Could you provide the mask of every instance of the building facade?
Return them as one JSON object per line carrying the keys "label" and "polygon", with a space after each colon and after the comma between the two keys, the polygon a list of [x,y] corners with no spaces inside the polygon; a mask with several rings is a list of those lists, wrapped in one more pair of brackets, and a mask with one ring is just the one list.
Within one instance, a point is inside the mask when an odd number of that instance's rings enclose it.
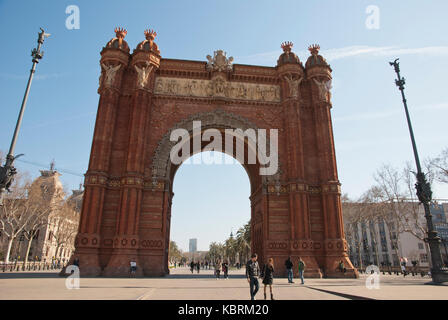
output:
{"label": "building facade", "polygon": [[[391,223],[387,224],[382,218],[377,218],[370,221],[359,222],[352,224],[345,220],[345,229],[347,232],[347,240],[349,244],[349,252],[350,258],[356,267],[366,267],[372,264],[380,266],[399,266],[401,256],[408,259],[407,265],[412,267],[412,261],[416,261],[418,266],[426,267],[430,267],[430,254],[429,247],[423,239],[427,236],[420,231],[416,229],[412,232],[399,232],[397,224]],[[442,240],[441,250],[442,256],[446,262],[448,256],[444,244],[448,231],[444,209],[446,204],[440,204],[434,201],[430,206],[435,228]],[[424,214],[423,206],[419,206],[419,210],[418,214],[422,219],[418,222],[422,225],[426,225]],[[347,204],[343,207],[352,206],[354,204]]]}
{"label": "building facade", "polygon": [[[42,206],[48,208],[36,234],[31,241],[28,257],[28,261],[38,261],[47,262],[58,261],[62,263],[68,262],[74,251],[74,241],[79,223],[79,218],[80,208],[82,201],[83,190],[74,190],[72,195],[66,199],[62,184],[59,178],[60,173],[52,169],[40,171],[41,175],[32,182],[30,190],[36,190],[42,194],[29,194],[29,197],[33,196],[42,198]],[[29,241],[23,232],[13,242],[10,254],[10,261],[24,261],[28,248]],[[0,247],[4,256],[6,253],[8,240],[3,233],[0,237]]]}

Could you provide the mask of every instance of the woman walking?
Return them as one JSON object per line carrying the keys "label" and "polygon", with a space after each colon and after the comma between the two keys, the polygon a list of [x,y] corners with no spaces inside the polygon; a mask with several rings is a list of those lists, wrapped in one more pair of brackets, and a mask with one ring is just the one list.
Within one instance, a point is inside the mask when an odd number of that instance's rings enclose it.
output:
{"label": "woman walking", "polygon": [[273,281],[274,267],[274,263],[273,258],[268,258],[268,263],[264,266],[263,279],[262,283],[264,284],[264,298],[266,301],[266,288],[268,285],[270,289],[271,299],[272,300],[274,300],[272,288]]}

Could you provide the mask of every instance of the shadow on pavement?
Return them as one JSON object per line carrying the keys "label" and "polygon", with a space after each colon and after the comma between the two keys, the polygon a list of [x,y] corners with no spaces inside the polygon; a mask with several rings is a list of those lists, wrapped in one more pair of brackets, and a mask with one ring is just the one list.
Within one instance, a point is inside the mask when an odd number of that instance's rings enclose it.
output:
{"label": "shadow on pavement", "polygon": [[[165,278],[178,279],[216,279],[216,277],[212,274],[170,274],[165,277]],[[229,279],[246,279],[245,275],[233,275],[229,274]],[[221,276],[220,275],[220,280],[224,280],[225,279]]]}

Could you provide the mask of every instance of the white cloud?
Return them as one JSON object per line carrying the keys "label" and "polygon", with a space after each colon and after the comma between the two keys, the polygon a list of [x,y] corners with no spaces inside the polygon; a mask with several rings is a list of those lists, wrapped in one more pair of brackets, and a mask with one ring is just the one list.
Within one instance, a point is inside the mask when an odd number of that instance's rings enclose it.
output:
{"label": "white cloud", "polygon": [[[396,46],[376,46],[354,45],[340,48],[322,49],[320,52],[325,59],[329,62],[349,57],[361,56],[362,57],[381,57],[409,55],[420,55],[443,56],[448,56],[448,46],[433,46],[413,48],[403,48]],[[256,64],[273,66],[282,52],[281,50],[277,50],[268,52],[239,57],[236,59],[236,63]],[[305,62],[309,55],[308,50],[296,51],[296,53],[303,63]]]}

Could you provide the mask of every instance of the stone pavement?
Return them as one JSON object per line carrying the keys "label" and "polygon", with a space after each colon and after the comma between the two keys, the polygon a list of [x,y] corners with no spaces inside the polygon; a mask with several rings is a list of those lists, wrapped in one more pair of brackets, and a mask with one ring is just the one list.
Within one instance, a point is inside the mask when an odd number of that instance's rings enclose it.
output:
{"label": "stone pavement", "polygon": [[[162,278],[80,278],[80,289],[68,290],[65,285],[66,278],[59,277],[55,272],[30,272],[0,273],[0,300],[20,299],[38,300],[42,299],[59,300],[97,299],[144,300],[249,300],[249,289],[247,281],[244,277],[244,270],[231,270],[229,280],[215,279],[212,270],[202,270],[198,273],[191,274],[188,268],[177,268],[169,276]],[[406,277],[394,275],[380,275],[380,289],[366,289],[365,284],[366,275],[362,275],[360,279],[305,279],[305,285],[300,285],[300,280],[296,279],[294,284],[288,284],[286,278],[280,278],[274,279],[274,298],[278,300],[339,300],[362,299],[396,299],[405,300],[448,299],[448,285],[429,285],[430,278],[412,277]],[[263,288],[260,281],[261,288],[257,296],[258,301],[263,299]]]}

